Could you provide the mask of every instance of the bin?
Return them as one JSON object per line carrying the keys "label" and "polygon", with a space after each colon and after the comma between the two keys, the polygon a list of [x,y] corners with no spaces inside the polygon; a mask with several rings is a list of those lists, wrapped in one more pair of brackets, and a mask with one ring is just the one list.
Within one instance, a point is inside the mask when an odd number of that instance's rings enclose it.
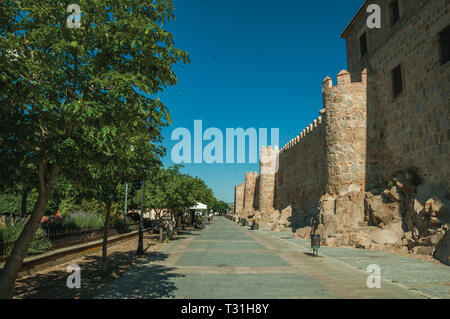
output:
{"label": "bin", "polygon": [[311,234],[311,247],[313,250],[313,256],[317,256],[318,254],[318,250],[320,247],[320,234]]}

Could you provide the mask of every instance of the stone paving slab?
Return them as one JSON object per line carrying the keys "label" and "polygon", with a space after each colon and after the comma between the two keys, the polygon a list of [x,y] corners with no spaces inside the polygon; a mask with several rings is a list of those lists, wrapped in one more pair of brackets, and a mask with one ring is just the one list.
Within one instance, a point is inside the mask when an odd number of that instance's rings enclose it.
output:
{"label": "stone paving slab", "polygon": [[[214,249],[219,250],[265,250],[265,247],[256,242],[252,241],[236,242],[228,242],[230,241],[224,242],[218,241],[214,243]],[[188,246],[187,250],[207,250],[211,249],[211,241],[207,242],[203,241],[194,241]]]}
{"label": "stone paving slab", "polygon": [[[316,258],[311,256],[308,241],[298,242],[289,238],[289,234],[276,234],[265,231],[249,231],[247,227],[238,226],[224,218],[215,218],[207,228],[190,236],[185,236],[168,244],[160,251],[105,288],[97,297],[102,298],[216,298],[221,299],[240,298],[245,299],[334,298],[424,298],[424,295],[392,282],[383,281],[381,289],[370,289],[366,287],[367,274],[353,266],[353,259],[365,258],[373,262],[372,255],[365,250],[361,256],[352,251],[347,255],[337,252],[338,257],[324,256]],[[347,264],[338,258],[351,259],[351,263]],[[388,263],[393,261],[389,255]]]}
{"label": "stone paving slab", "polygon": [[[341,262],[352,266],[362,271],[366,270],[368,265],[373,264],[377,264],[381,269],[381,274],[384,279],[407,286],[412,290],[418,290],[432,297],[439,298],[450,298],[450,266],[427,262],[386,252],[360,249],[333,247],[320,247],[319,254],[332,258]],[[267,234],[301,247],[310,251],[310,240],[304,239],[292,238],[291,234],[266,231],[261,231]],[[292,239],[285,239],[290,237]]]}
{"label": "stone paving slab", "polygon": [[264,274],[268,273],[273,274],[298,273],[298,271],[291,267],[236,267],[229,266],[221,267],[215,267],[215,268],[204,266],[179,266],[168,272],[181,273],[185,274],[190,273],[199,273],[222,274]]}
{"label": "stone paving slab", "polygon": [[279,266],[289,266],[289,264],[278,257],[268,252],[264,253],[256,252],[242,252],[238,253],[234,252],[216,251],[194,252],[188,251],[181,256],[176,265],[177,266],[208,266],[212,267],[231,266],[238,266],[249,267],[264,266],[268,267]]}

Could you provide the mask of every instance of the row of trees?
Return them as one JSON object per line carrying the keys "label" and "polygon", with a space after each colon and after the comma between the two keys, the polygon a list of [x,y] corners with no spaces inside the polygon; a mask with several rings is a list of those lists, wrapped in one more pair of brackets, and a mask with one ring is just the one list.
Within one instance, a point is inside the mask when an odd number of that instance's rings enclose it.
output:
{"label": "row of trees", "polygon": [[[155,167],[149,170],[147,176],[144,197],[144,206],[148,209],[153,209],[156,214],[155,218],[160,221],[168,218],[172,221],[177,221],[177,217],[187,209],[193,206],[198,202],[205,203],[209,208],[214,209],[220,201],[216,200],[211,189],[207,187],[203,180],[180,173],[180,165],[175,165],[166,169],[159,167]],[[135,196],[131,198],[133,203],[137,208],[142,198],[142,189],[138,189]],[[163,222],[159,223],[160,239],[162,242],[163,231]]]}
{"label": "row of trees", "polygon": [[[198,202],[205,203],[212,211],[225,213],[229,208],[228,204],[215,198],[211,189],[199,178],[184,174],[180,172],[181,165],[175,165],[165,169],[159,162],[158,164],[142,171],[142,176],[147,176],[146,180],[145,199],[144,206],[148,209],[153,209],[164,218],[163,213],[177,213],[193,206]],[[105,206],[96,195],[95,189],[91,185],[85,186],[79,183],[73,183],[61,174],[55,182],[54,188],[46,209],[45,215],[53,215],[58,211],[63,217],[75,212],[105,212]],[[5,213],[12,216],[25,217],[30,214],[37,199],[37,192],[33,185],[17,184],[10,188],[4,187],[0,197],[0,214]],[[112,203],[116,215],[122,215],[125,203],[125,195],[127,191],[127,209],[140,209],[142,196],[142,180],[128,181],[126,186],[122,183],[118,184],[114,190],[118,195]],[[29,191],[23,191],[26,187]]]}
{"label": "row of trees", "polygon": [[175,16],[172,0],[143,1],[129,0],[79,0],[82,13],[80,28],[71,28],[66,24],[69,1],[48,0],[44,2],[32,0],[5,0],[0,7],[0,162],[0,186],[4,191],[14,189],[26,195],[36,189],[37,196],[31,214],[0,275],[0,298],[11,298],[15,281],[30,243],[46,210],[58,179],[62,177],[76,188],[105,203],[105,224],[107,230],[112,204],[119,200],[118,185],[144,179],[148,170],[159,165],[159,159],[165,151],[161,144],[161,129],[172,122],[167,108],[156,96],[166,87],[177,83],[177,78],[172,69],[174,64],[189,62],[187,52],[175,48],[173,35],[162,27]]}

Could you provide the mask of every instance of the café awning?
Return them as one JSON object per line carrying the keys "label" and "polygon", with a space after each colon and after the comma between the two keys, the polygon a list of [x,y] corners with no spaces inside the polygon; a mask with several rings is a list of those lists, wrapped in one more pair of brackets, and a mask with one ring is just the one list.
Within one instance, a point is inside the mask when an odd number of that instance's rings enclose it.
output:
{"label": "caf\u00e9 awning", "polygon": [[197,202],[197,204],[189,209],[193,210],[207,210],[207,205],[203,204],[204,203]]}

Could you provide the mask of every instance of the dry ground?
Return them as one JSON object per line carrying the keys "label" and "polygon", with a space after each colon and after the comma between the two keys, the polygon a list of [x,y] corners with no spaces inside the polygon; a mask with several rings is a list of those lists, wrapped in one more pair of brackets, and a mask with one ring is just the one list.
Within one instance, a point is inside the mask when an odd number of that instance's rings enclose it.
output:
{"label": "dry ground", "polygon": [[[103,287],[110,282],[120,277],[136,263],[139,259],[147,257],[154,252],[159,250],[164,244],[157,241],[157,235],[152,235],[144,233],[144,243],[145,255],[140,258],[136,253],[138,236],[108,247],[108,257],[109,263],[112,273],[107,276],[102,275],[101,270],[101,249],[97,251],[72,260],[68,262],[51,267],[33,274],[19,278],[16,282],[15,291],[13,298],[56,298],[71,299],[90,298]],[[81,270],[81,289],[69,289],[66,285],[67,278],[70,274],[66,272],[67,267],[72,264],[76,264],[80,266]]]}

